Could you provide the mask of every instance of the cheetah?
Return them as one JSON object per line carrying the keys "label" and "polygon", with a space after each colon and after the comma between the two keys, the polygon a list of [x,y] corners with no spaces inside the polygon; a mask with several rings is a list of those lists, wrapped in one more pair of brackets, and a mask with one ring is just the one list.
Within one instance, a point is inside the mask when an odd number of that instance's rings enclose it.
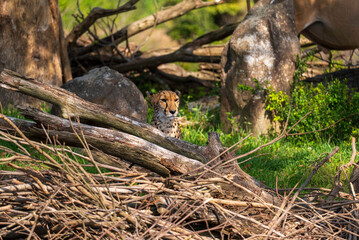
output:
{"label": "cheetah", "polygon": [[150,103],[154,109],[153,118],[152,116],[151,125],[165,133],[167,135],[171,137],[182,139],[182,135],[179,122],[177,116],[178,112],[180,92],[175,90],[175,92],[171,91],[164,90],[154,94],[147,91],[147,96]]}

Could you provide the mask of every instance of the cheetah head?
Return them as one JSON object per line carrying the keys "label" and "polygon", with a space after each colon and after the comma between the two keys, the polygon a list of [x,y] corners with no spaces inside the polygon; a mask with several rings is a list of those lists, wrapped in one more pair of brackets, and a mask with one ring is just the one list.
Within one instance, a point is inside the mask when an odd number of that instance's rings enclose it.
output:
{"label": "cheetah head", "polygon": [[158,114],[158,117],[165,117],[169,118],[176,117],[178,113],[180,92],[178,91],[174,91],[176,92],[164,90],[154,94],[147,91],[147,96],[149,100],[149,101],[154,109],[154,114]]}

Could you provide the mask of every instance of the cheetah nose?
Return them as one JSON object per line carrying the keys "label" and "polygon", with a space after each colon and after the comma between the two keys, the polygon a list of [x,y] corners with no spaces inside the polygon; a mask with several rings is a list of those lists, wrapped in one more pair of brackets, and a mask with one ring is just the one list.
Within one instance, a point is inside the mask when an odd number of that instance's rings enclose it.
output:
{"label": "cheetah nose", "polygon": [[171,115],[172,114],[175,114],[176,112],[176,110],[170,110]]}

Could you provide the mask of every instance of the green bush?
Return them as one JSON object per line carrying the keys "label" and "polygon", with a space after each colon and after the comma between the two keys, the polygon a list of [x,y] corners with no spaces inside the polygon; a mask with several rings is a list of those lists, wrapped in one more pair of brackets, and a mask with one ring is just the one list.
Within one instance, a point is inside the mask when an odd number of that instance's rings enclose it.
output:
{"label": "green bush", "polygon": [[[310,113],[301,123],[294,127],[293,131],[297,133],[311,132],[322,129],[328,128],[327,130],[314,133],[305,137],[315,139],[323,138],[330,139],[348,139],[352,136],[358,135],[359,123],[359,92],[353,92],[347,87],[346,83],[336,79],[315,85],[302,82],[296,82],[291,93],[291,98],[282,92],[269,91],[267,101],[267,110],[274,113],[274,120],[279,121],[283,124],[288,117],[289,111],[288,127],[292,126],[308,113]],[[333,125],[336,127],[329,127]]]}

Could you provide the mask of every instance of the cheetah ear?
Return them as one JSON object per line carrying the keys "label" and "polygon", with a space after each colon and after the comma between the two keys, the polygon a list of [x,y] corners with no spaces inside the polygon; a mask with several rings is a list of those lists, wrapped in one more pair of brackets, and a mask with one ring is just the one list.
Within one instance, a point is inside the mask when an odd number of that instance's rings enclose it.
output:
{"label": "cheetah ear", "polygon": [[152,93],[148,91],[146,91],[146,93],[148,100],[151,104],[152,106],[152,101],[153,93]]}
{"label": "cheetah ear", "polygon": [[153,94],[152,92],[146,91],[146,94],[149,100],[152,98]]}
{"label": "cheetah ear", "polygon": [[175,92],[179,97],[181,94],[181,92],[177,90]]}

